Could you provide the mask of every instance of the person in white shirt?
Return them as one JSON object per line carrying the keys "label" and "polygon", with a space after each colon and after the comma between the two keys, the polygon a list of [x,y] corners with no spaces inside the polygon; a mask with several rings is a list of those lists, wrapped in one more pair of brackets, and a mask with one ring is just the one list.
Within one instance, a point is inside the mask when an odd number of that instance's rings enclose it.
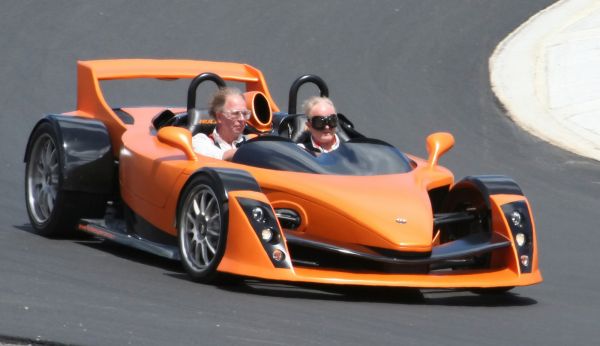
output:
{"label": "person in white shirt", "polygon": [[336,150],[339,146],[340,140],[336,133],[336,128],[338,124],[338,117],[333,103],[329,98],[325,97],[314,96],[306,100],[303,104],[303,108],[307,118],[306,126],[311,134],[299,145],[309,152],[316,155],[323,153],[327,153]]}
{"label": "person in white shirt", "polygon": [[194,151],[201,155],[224,160],[231,160],[237,149],[238,145],[247,139],[243,134],[246,122],[250,117],[251,113],[248,109],[244,97],[239,89],[229,87],[220,89],[214,94],[210,103],[209,110],[210,115],[216,120],[216,126],[213,132],[208,135],[201,133],[194,135],[192,139],[192,143]]}

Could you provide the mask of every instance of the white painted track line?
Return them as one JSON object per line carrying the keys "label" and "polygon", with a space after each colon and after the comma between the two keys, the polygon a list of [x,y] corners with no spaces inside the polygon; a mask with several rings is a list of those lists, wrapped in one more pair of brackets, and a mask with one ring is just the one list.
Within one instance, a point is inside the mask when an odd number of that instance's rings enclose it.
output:
{"label": "white painted track line", "polygon": [[578,154],[600,161],[600,2],[596,0],[561,0],[532,17],[513,32],[497,46],[489,61],[492,87],[496,95],[514,121],[532,134],[549,142]]}

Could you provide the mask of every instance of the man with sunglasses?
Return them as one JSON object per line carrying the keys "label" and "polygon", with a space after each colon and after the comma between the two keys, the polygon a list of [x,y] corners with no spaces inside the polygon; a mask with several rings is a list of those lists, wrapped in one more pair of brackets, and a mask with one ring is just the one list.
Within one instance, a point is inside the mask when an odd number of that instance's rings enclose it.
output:
{"label": "man with sunglasses", "polygon": [[194,151],[201,155],[224,160],[231,160],[237,149],[238,145],[247,140],[243,133],[246,123],[250,116],[250,111],[247,109],[246,102],[240,90],[235,88],[221,88],[212,97],[209,108],[209,113],[216,121],[216,126],[213,132],[208,135],[201,133],[195,135],[192,139]]}
{"label": "man with sunglasses", "polygon": [[336,133],[336,128],[338,124],[338,119],[336,111],[332,101],[328,98],[315,96],[308,99],[303,103],[303,108],[307,118],[306,125],[310,133],[299,145],[311,153],[317,155],[323,153],[327,153],[337,149],[339,146],[340,140]]}

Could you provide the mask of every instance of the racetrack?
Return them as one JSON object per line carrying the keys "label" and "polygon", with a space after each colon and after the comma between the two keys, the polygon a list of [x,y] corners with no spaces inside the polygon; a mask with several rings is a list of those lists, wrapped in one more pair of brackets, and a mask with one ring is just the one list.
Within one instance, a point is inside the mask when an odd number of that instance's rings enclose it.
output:
{"label": "racetrack", "polygon": [[[600,208],[600,163],[568,153],[530,136],[504,117],[489,87],[488,58],[496,44],[523,21],[552,2],[544,0],[446,1],[306,1],[302,2],[170,1],[35,2],[11,0],[0,3],[0,21],[4,25],[0,38],[1,171],[0,224],[0,344],[8,336],[84,345],[249,344],[263,345],[340,344],[465,345],[531,344],[540,345],[590,344],[600,336],[596,315],[600,308],[597,219]],[[262,70],[280,107],[287,110],[287,94],[292,80],[303,73],[315,73],[325,79],[339,111],[350,117],[361,132],[387,140],[409,153],[425,156],[425,136],[439,130],[453,132],[457,146],[440,160],[460,177],[470,174],[498,173],[513,176],[530,199],[536,219],[544,284],[516,289],[502,297],[481,297],[468,292],[410,291],[384,289],[336,290],[256,283],[234,287],[207,286],[188,281],[180,265],[129,249],[82,239],[50,240],[30,233],[23,198],[23,155],[28,133],[44,113],[69,111],[76,107],[76,60],[125,57],[184,58],[246,62]]]}

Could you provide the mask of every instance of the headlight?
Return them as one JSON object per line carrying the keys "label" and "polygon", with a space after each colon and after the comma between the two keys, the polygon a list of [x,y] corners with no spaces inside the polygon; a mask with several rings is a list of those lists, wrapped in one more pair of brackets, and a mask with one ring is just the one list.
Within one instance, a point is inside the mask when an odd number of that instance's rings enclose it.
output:
{"label": "headlight", "polygon": [[261,237],[263,241],[268,242],[272,240],[274,235],[273,230],[269,228],[266,228],[261,231]]}
{"label": "headlight", "polygon": [[521,247],[525,244],[526,240],[526,236],[522,233],[517,233],[515,238],[518,246]]}
{"label": "headlight", "polygon": [[515,210],[510,214],[510,219],[514,226],[519,227],[519,228],[523,227],[523,217],[521,213],[519,211]]}
{"label": "headlight", "polygon": [[256,207],[252,209],[252,218],[257,222],[263,222],[264,220],[264,212],[262,208],[260,207]]}
{"label": "headlight", "polygon": [[278,249],[275,249],[272,254],[272,257],[275,261],[280,262],[285,259],[285,255],[284,252]]}
{"label": "headlight", "polygon": [[531,273],[532,269],[533,248],[534,244],[533,226],[527,203],[524,201],[517,201],[505,204],[502,207],[503,213],[511,232],[517,254],[516,260],[519,265],[521,273]]}
{"label": "headlight", "polygon": [[528,267],[529,263],[529,256],[527,255],[521,255],[520,258],[521,263],[524,267]]}

